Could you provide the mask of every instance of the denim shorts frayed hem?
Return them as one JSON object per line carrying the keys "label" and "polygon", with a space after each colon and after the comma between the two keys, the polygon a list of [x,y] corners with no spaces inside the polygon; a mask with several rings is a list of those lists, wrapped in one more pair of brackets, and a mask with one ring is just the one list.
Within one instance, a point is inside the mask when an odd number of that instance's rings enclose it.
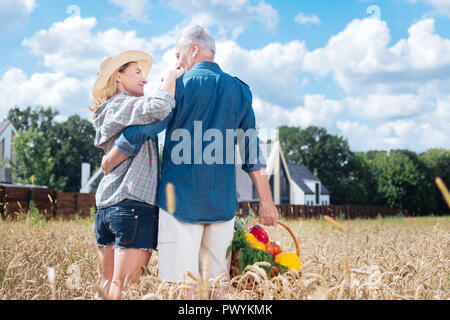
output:
{"label": "denim shorts frayed hem", "polygon": [[96,242],[99,247],[107,247],[114,243],[114,249],[138,249],[150,251],[156,251],[158,230],[159,208],[148,204],[132,200],[126,200],[111,207],[97,210],[95,218],[95,230],[94,228]]}

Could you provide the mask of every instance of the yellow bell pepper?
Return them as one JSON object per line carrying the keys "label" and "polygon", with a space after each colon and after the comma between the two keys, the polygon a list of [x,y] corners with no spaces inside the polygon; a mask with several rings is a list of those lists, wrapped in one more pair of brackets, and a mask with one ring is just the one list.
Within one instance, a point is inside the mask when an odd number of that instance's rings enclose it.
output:
{"label": "yellow bell pepper", "polygon": [[264,251],[266,251],[266,248],[264,244],[258,241],[252,243],[251,242],[250,247]]}
{"label": "yellow bell pepper", "polygon": [[301,266],[301,262],[299,257],[294,253],[281,253],[275,256],[275,262],[288,268],[289,269],[293,269],[299,271],[300,271]]}
{"label": "yellow bell pepper", "polygon": [[249,233],[246,233],[245,237],[247,242],[247,243],[251,244],[258,241],[253,234]]}

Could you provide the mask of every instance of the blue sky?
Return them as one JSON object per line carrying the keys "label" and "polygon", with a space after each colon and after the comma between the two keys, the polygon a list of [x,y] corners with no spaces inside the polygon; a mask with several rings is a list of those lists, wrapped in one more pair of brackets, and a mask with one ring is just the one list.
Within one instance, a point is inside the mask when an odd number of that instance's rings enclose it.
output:
{"label": "blue sky", "polygon": [[[237,76],[250,85],[254,96],[254,106],[259,128],[270,130],[282,125],[301,126],[315,125],[325,127],[331,133],[345,136],[354,151],[405,148],[419,152],[434,148],[450,148],[450,31],[450,0],[382,0],[378,1],[356,0],[329,1],[195,0],[98,0],[94,1],[0,0],[0,40],[2,44],[0,71],[0,116],[4,119],[10,107],[34,105],[53,106],[59,110],[61,120],[75,113],[89,119],[90,92],[99,63],[105,55],[131,49],[147,50],[155,59],[146,90],[147,95],[159,85],[160,75],[174,63],[173,50],[178,35],[182,28],[192,23],[200,24],[209,29],[216,39],[218,49],[217,61],[225,71]],[[78,9],[68,13],[70,6]],[[377,10],[368,12],[370,6]]]}

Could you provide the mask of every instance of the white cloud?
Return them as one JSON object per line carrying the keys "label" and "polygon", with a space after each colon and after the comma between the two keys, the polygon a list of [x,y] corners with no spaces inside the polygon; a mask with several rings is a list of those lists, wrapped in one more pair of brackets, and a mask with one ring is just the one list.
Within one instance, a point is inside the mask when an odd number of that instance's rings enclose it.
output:
{"label": "white cloud", "polygon": [[122,19],[126,21],[133,20],[144,23],[149,23],[150,21],[148,17],[148,10],[150,6],[149,0],[128,0],[124,1],[122,0],[107,0],[112,4],[122,8],[123,12],[122,13]]}
{"label": "white cloud", "polygon": [[250,14],[255,14],[256,12],[256,20],[258,20],[262,23],[266,25],[266,27],[270,30],[274,30],[276,27],[279,21],[279,15],[277,11],[271,6],[263,1],[262,1],[256,6],[250,6],[249,5],[248,10]]}
{"label": "white cloud", "polygon": [[450,17],[450,1],[446,0],[405,0],[407,1],[414,4],[420,2],[426,3],[434,7],[435,11],[431,13],[442,15]]}
{"label": "white cloud", "polygon": [[109,54],[116,54],[122,51],[129,50],[142,50],[154,55],[174,44],[176,39],[177,28],[161,36],[150,39],[138,37],[136,31],[122,31],[116,28],[109,29],[101,32],[94,31],[98,21],[94,18],[82,18],[78,16],[74,16],[68,18],[63,21],[53,23],[49,29],[44,29],[37,32],[29,38],[25,39],[22,44],[30,48],[32,54],[43,58],[43,62],[45,66],[56,72],[74,73],[80,75],[88,75],[95,74],[102,59]]}
{"label": "white cloud", "polygon": [[[153,88],[159,86],[159,79],[164,73],[166,69],[175,65],[173,49],[180,31],[189,21],[184,21],[165,34],[149,39],[139,37],[135,31],[125,32],[115,28],[96,32],[97,20],[94,18],[82,18],[78,16],[73,16],[61,21],[53,23],[50,27],[39,31],[23,41],[23,45],[29,48],[31,53],[42,59],[43,64],[54,72],[61,72],[85,76],[94,76],[102,59],[109,54],[115,54],[124,50],[136,49],[146,51],[153,55],[154,65],[150,77],[149,87]],[[243,49],[235,41],[225,41],[217,40],[217,60],[225,71],[239,77],[250,85],[254,91],[263,98],[273,102],[292,107],[300,102],[302,98],[292,93],[306,83],[299,80],[302,64],[302,60],[307,50],[304,42],[294,41],[284,44],[272,43],[260,49],[250,50]]]}
{"label": "white cloud", "polygon": [[169,0],[170,7],[189,17],[190,23],[200,24],[206,27],[215,26],[221,26],[233,29],[241,27],[253,21],[261,22],[267,29],[274,30],[279,22],[279,14],[272,6],[260,0],[257,5],[252,5],[250,1],[246,0]]}
{"label": "white cloud", "polygon": [[450,78],[450,40],[441,37],[435,33],[433,19],[422,20],[411,26],[409,30],[409,38],[401,40],[390,48],[390,32],[385,22],[377,19],[367,19],[361,20],[355,19],[344,30],[331,38],[325,47],[307,53],[304,60],[304,69],[320,77],[331,75],[346,93],[366,91],[364,92],[403,93],[407,90],[418,90],[423,83],[439,78]]}
{"label": "white cloud", "polygon": [[266,129],[273,129],[283,125],[306,127],[313,125],[335,129],[336,125],[336,121],[345,109],[343,104],[339,101],[328,99],[322,95],[305,95],[303,105],[299,105],[289,110],[277,105],[264,100],[255,95],[253,100],[253,104],[258,127]]}
{"label": "white cloud", "polygon": [[437,100],[436,106],[428,111],[414,117],[389,121],[379,124],[373,128],[368,125],[357,120],[349,121],[338,121],[337,125],[342,135],[349,139],[352,150],[357,151],[364,151],[376,149],[388,150],[393,149],[408,149],[419,152],[433,148],[450,148],[450,132],[448,129],[450,121],[450,95]]}
{"label": "white cloud", "polygon": [[370,94],[366,96],[354,97],[350,96],[344,99],[344,103],[348,106],[350,113],[358,117],[358,118],[372,120],[380,120],[411,117],[420,114],[434,108],[435,104],[432,100],[413,94],[386,95],[384,94]]}
{"label": "white cloud", "polygon": [[8,27],[26,22],[28,18],[30,13],[35,9],[37,5],[36,6],[35,0],[16,0],[10,1],[6,0],[2,0],[0,3],[0,29],[5,28],[3,27]]}
{"label": "white cloud", "polygon": [[63,72],[55,73],[38,73],[28,76],[23,70],[15,68],[11,68],[1,75],[0,82],[0,113],[1,117],[5,117],[9,109],[15,106],[23,107],[41,105],[54,107],[63,115],[79,114],[87,117],[89,115],[88,106],[90,103],[90,91],[92,87],[94,79],[87,79],[82,81],[71,77],[67,77]]}
{"label": "white cloud", "polygon": [[234,41],[217,42],[217,61],[224,71],[236,76],[249,85],[253,91],[263,99],[275,103],[289,107],[291,107],[299,103],[301,98],[295,95],[295,91],[303,85],[299,80],[299,76],[302,72],[302,61],[304,56],[307,51],[305,43],[295,40],[285,44],[277,43],[271,43],[260,49],[248,50],[241,47]]}
{"label": "white cloud", "polygon": [[309,16],[302,12],[300,12],[294,19],[296,23],[307,26],[316,25],[320,25],[321,23],[320,19],[319,18],[316,14],[313,14]]}
{"label": "white cloud", "polygon": [[436,71],[443,67],[448,69],[450,65],[450,39],[446,39],[441,37],[435,33],[435,23],[434,19],[425,19],[427,20],[422,20],[411,26],[408,31],[409,35],[408,39],[401,40],[390,50],[396,55],[404,60],[408,69],[419,71]]}

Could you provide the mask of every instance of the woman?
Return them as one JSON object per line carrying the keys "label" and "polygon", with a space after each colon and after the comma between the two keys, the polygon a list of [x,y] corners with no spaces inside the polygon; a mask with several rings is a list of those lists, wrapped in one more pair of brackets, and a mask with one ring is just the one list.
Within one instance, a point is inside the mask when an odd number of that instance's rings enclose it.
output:
{"label": "woman", "polygon": [[[102,286],[111,298],[120,300],[126,284],[137,283],[142,273],[142,268],[149,263],[152,251],[157,247],[158,211],[155,204],[158,181],[158,146],[157,139],[153,139],[144,145],[137,156],[124,162],[110,174],[101,180],[96,195],[97,210],[95,220],[95,234],[98,247],[98,256],[102,277]],[[128,126],[146,124],[165,119],[175,106],[174,96],[176,79],[183,74],[185,70],[169,70],[166,74],[160,89],[152,96],[144,97],[144,85],[153,61],[151,56],[141,51],[127,51],[115,56],[108,56],[102,63],[93,89],[94,107],[94,124],[96,129],[95,146],[102,149],[107,153],[112,148],[119,133]]]}

